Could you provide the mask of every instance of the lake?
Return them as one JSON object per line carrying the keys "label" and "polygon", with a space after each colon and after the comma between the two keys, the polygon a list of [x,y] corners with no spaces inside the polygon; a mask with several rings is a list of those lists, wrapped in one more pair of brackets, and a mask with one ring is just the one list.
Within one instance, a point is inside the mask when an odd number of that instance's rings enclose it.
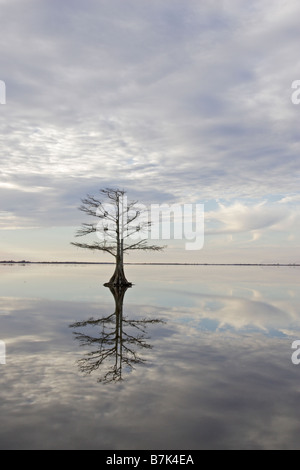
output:
{"label": "lake", "polygon": [[112,274],[113,265],[35,265],[0,266],[0,339],[5,347],[5,355],[0,366],[0,449],[103,449],[107,450],[154,449],[192,450],[205,449],[299,449],[300,419],[300,366],[292,363],[292,343],[300,338],[300,306],[299,267],[219,266],[166,266],[126,265],[126,277],[135,284],[125,292],[113,291],[103,285]]}

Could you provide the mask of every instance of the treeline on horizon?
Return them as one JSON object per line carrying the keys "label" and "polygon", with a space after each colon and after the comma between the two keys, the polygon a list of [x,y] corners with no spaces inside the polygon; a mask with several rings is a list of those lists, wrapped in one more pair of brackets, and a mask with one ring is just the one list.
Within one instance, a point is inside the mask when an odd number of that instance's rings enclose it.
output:
{"label": "treeline on horizon", "polygon": [[[195,266],[300,266],[300,263],[190,263],[168,262],[170,263],[162,262],[129,262],[123,264],[132,265],[172,265]],[[112,262],[87,262],[65,261],[31,261],[23,260],[19,261],[11,260],[4,260],[0,262],[0,264],[8,264],[10,265],[15,264],[19,264],[23,265],[28,264],[56,264],[64,265],[68,264],[73,265],[108,265],[115,264]]]}

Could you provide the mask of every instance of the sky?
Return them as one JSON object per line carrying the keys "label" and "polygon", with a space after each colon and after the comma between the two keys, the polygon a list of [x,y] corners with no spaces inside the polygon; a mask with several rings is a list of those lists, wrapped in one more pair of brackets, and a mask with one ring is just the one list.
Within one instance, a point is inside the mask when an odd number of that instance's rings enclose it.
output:
{"label": "sky", "polygon": [[202,249],[186,250],[185,240],[157,240],[157,244],[168,245],[164,251],[159,253],[133,252],[127,262],[184,262],[299,263],[300,201],[299,181],[300,171],[300,104],[293,100],[293,83],[300,78],[300,4],[298,0],[207,0],[0,0],[0,79],[5,86],[0,97],[0,260],[63,261],[113,261],[108,255],[82,250],[71,245],[82,222],[91,222],[78,208],[81,198],[107,187],[124,189],[129,199],[137,200],[149,207],[153,204],[204,204],[204,243]]}

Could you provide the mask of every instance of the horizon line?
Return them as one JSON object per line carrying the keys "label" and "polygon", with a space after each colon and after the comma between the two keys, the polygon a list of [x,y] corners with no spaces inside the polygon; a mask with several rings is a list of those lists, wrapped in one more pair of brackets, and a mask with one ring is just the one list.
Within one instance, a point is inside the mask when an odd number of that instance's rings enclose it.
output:
{"label": "horizon line", "polygon": [[[127,262],[123,265],[169,265],[194,266],[287,266],[289,267],[300,266],[300,263],[281,263],[277,262],[269,263],[206,263],[192,263],[170,262]],[[60,264],[93,265],[114,265],[114,262],[109,262],[69,261],[30,261],[24,260],[20,261],[10,260],[4,260],[0,262],[0,264],[22,264],[20,265],[29,264]]]}

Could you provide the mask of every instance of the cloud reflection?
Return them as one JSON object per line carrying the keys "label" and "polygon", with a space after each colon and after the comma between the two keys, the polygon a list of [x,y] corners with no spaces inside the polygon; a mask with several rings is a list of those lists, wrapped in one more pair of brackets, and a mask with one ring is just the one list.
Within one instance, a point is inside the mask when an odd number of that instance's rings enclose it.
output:
{"label": "cloud reflection", "polygon": [[[299,449],[300,413],[298,405],[300,369],[291,362],[291,340],[299,334],[299,292],[295,288],[295,271],[291,270],[284,276],[282,271],[272,270],[272,291],[268,289],[268,280],[260,282],[258,270],[251,271],[252,280],[228,271],[227,278],[220,283],[216,271],[205,270],[206,279],[195,279],[194,269],[189,268],[192,283],[175,280],[178,273],[168,273],[169,284],[152,269],[147,267],[147,280],[155,273],[156,283],[145,282],[128,290],[123,305],[123,296],[113,295],[116,306],[114,311],[110,292],[96,284],[88,289],[82,282],[82,271],[77,272],[77,283],[64,302],[50,296],[62,288],[62,278],[59,273],[66,275],[66,270],[55,268],[49,296],[37,292],[37,282],[41,277],[41,269],[30,272],[31,280],[26,295],[35,294],[36,298],[1,297],[1,340],[7,341],[7,365],[1,368],[0,383],[0,448],[5,449],[179,449]],[[136,354],[145,351],[146,366],[122,370],[123,380],[112,380],[104,386],[94,379],[115,367],[116,354],[114,350],[122,322],[117,317],[123,308],[123,337],[125,346],[134,350],[137,336],[154,348],[135,348]],[[101,347],[103,351],[113,348],[112,363],[93,369],[91,374],[80,374],[76,360],[83,357],[69,330],[71,322],[82,335],[86,357],[101,346],[103,325],[110,343]],[[144,335],[149,324],[135,323],[142,314],[166,321],[151,325],[151,340]],[[74,294],[80,285],[83,292],[88,294],[84,301],[75,300]],[[91,313],[94,319],[82,321],[83,311],[86,318]],[[113,377],[120,378],[119,369],[113,369]],[[289,331],[289,336],[278,335],[284,328]],[[92,348],[89,337],[95,340]]]}

